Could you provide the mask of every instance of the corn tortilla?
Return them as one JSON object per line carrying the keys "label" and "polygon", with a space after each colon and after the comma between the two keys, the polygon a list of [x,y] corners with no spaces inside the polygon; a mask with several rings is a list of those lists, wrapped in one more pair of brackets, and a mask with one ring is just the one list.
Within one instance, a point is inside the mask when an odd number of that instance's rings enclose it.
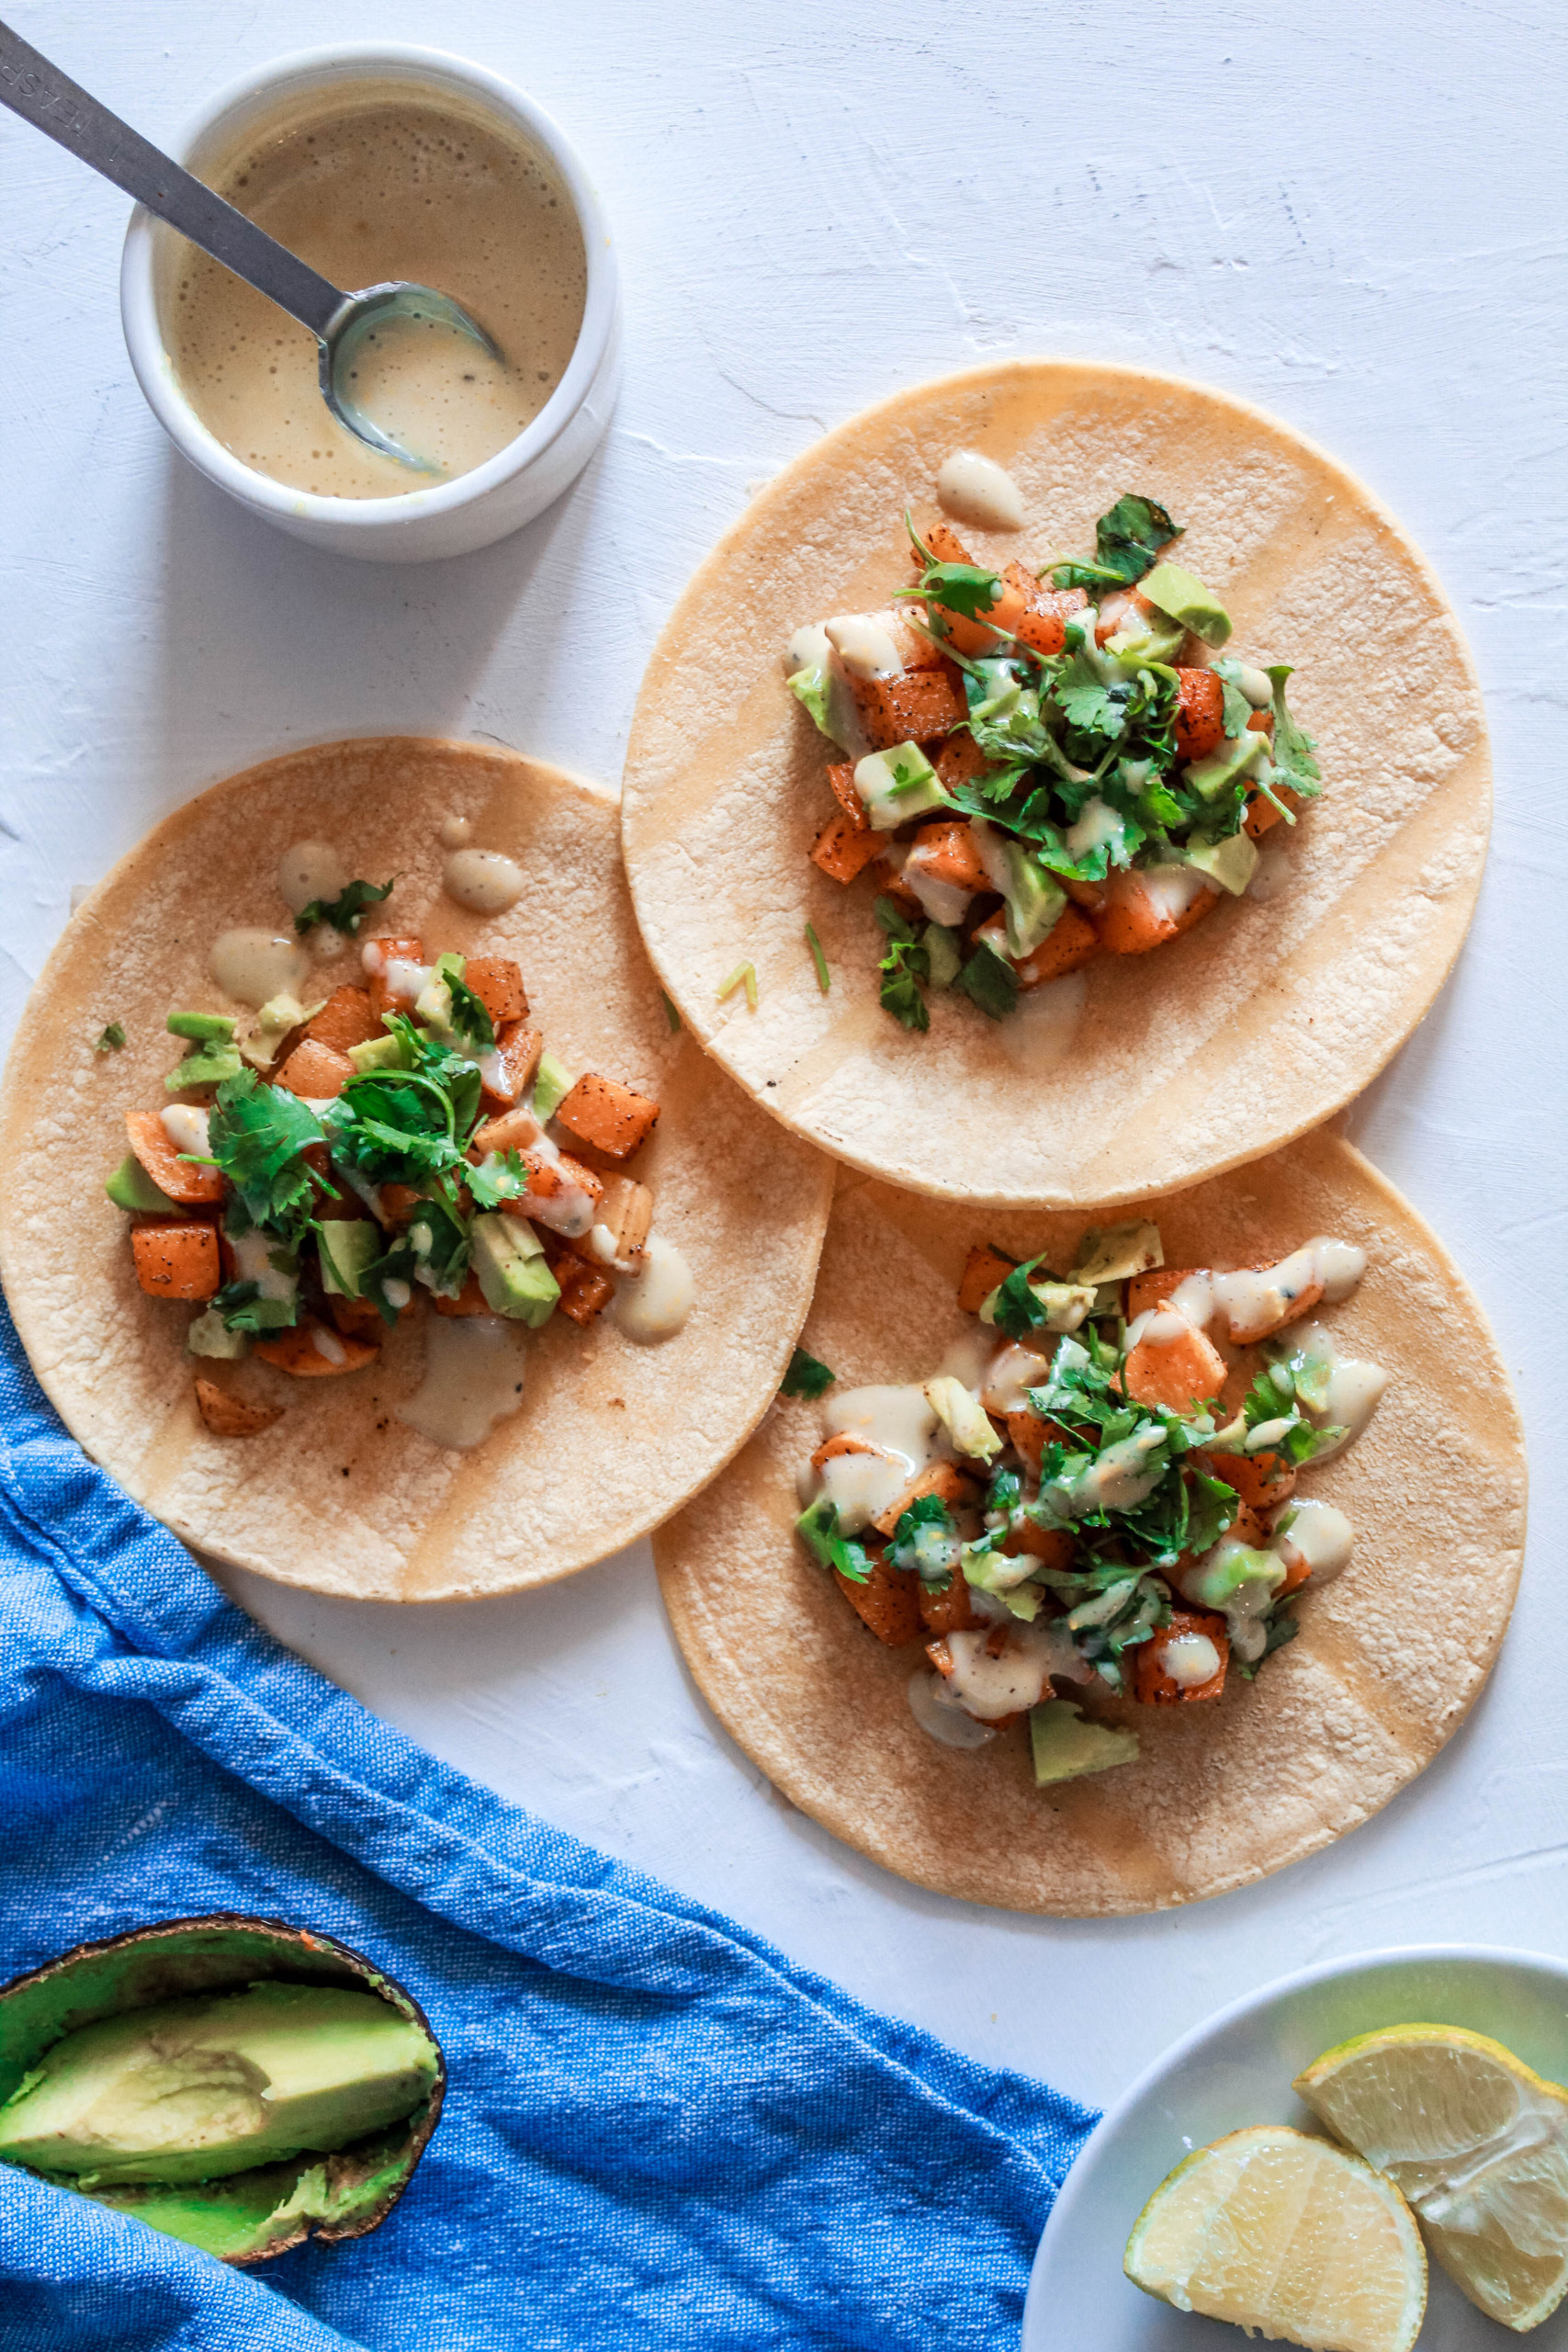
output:
{"label": "corn tortilla", "polygon": [[[218,785],[168,818],[102,882],[69,923],[28,1001],[0,1090],[0,1140],[8,1176],[0,1208],[0,1267],[17,1325],[44,1388],[88,1453],[179,1535],[219,1559],[319,1591],[378,1600],[431,1600],[493,1594],[563,1577],[622,1547],[692,1496],[738,1448],[771,1399],[808,1302],[832,1188],[828,1163],[776,1130],[669,1021],[637,935],[620,867],[615,798],[602,788],[502,750],[441,741],[382,739],[334,743],[277,758]],[[274,880],[280,853],[304,838],[333,842],[348,873],[398,885],[360,933],[420,934],[428,949],[516,956],[547,1044],[574,1070],[599,1069],[658,1097],[662,1117],[631,1170],[654,1190],[656,1223],[692,1264],[697,1298],[684,1330],[663,1345],[637,1347],[604,1317],[581,1329],[558,1316],[526,1340],[523,1408],[467,1453],[434,1445],[395,1417],[422,1377],[423,1317],[403,1318],[375,1364],[350,1377],[299,1382],[258,1360],[216,1364],[184,1352],[188,1310],[140,1293],[121,1214],[104,1197],[104,1179],[126,1153],[126,1111],[160,1105],[180,1046],[164,1028],[170,1009],[231,1010],[209,973],[213,937],[230,924],[288,925]],[[512,854],[526,875],[522,897],[505,914],[476,916],[443,894],[437,827],[447,815],[469,818],[475,845]],[[197,1371],[243,1396],[288,1408],[265,1434],[236,1441],[209,1434],[193,1400]],[[361,977],[354,951],[316,966],[314,993]],[[108,1020],[124,1024],[126,1049],[98,1055],[93,1042]]]}
{"label": "corn tortilla", "polygon": [[[697,573],[658,643],[637,708],[625,775],[622,830],[638,921],[662,981],[705,1046],[782,1122],[858,1170],[944,1198],[1066,1208],[1131,1203],[1260,1157],[1325,1120],[1367,1085],[1419,1023],[1460,950],[1479,886],[1490,820],[1490,762],[1479,691],[1456,618],[1425,562],[1370,492],[1304,440],[1251,407],[1199,387],[1130,368],[1029,360],[988,367],[896,395],[808,449],[758,499]],[[1317,738],[1325,789],[1279,852],[1281,826],[1263,844],[1276,895],[1224,900],[1189,934],[1146,956],[1099,956],[1086,970],[1024,996],[1019,1014],[992,1023],[964,998],[933,988],[930,1035],[908,1035],[878,1005],[872,886],[831,881],[807,856],[832,806],[823,771],[832,752],[785,688],[784,650],[798,625],[883,605],[910,577],[902,509],[931,520],[938,467],[960,447],[994,457],[1017,479],[1029,521],[1019,533],[959,530],[978,560],[998,565],[1093,548],[1095,517],[1128,489],[1156,495],[1189,527],[1168,553],[1203,578],[1231,610],[1241,659],[1292,662],[1292,709]],[[715,989],[740,960],[755,961],[761,1001],[715,1003]],[[824,997],[802,936],[810,922],[833,973]]]}
{"label": "corn tortilla", "polygon": [[[1506,1373],[1478,1306],[1434,1237],[1402,1196],[1345,1140],[1322,1131],[1276,1156],[1153,1205],[1169,1265],[1270,1263],[1319,1232],[1361,1245],[1371,1262],[1358,1292],[1325,1315],[1342,1350],[1391,1368],[1391,1385],[1367,1430],[1345,1453],[1304,1475],[1302,1491],[1344,1509],[1357,1531],[1350,1566],[1297,1606],[1301,1631],[1248,1685],[1234,1673],[1217,1702],[1139,1707],[1094,1686],[1089,1713],[1135,1727],[1142,1747],[1135,1763],[1043,1792],[1033,1786],[1027,1723],[972,1752],[940,1747],[914,1722],[905,1693],[921,1650],[881,1645],[793,1534],[796,1474],[820,1436],[815,1406],[784,1399],[723,1476],[655,1536],[655,1556],[672,1626],[701,1690],[734,1738],[792,1803],[890,1871],[946,1894],[1022,1911],[1079,1917],[1140,1913],[1223,1894],[1313,1853],[1367,1819],[1424,1768],[1465,1718],[1493,1664],[1515,1600],[1524,1534],[1526,1469],[1521,1425]],[[841,1174],[804,1344],[849,1385],[928,1377],[970,1319],[955,1306],[956,1283],[970,1245],[989,1238],[1021,1257],[1046,1248],[1065,1266],[1088,1219],[964,1211]]]}

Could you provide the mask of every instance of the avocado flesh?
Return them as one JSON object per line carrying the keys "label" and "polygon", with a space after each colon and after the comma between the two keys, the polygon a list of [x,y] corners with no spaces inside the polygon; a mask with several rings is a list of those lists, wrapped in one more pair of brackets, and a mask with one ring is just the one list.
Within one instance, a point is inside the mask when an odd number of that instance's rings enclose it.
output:
{"label": "avocado flesh", "polygon": [[1029,1714],[1035,1785],[1043,1786],[1103,1770],[1135,1759],[1140,1750],[1137,1733],[1085,1719],[1074,1702],[1057,1699],[1035,1706]]}
{"label": "avocado flesh", "polygon": [[0,2112],[0,2158],[48,2172],[75,2176],[92,2188],[138,2181],[175,2185],[221,2177],[310,2152],[327,2153],[408,2116],[434,2088],[437,2067],[434,2048],[420,2029],[375,1995],[332,1986],[263,1982],[239,1994],[157,2004],[83,2027],[53,2045]]}
{"label": "avocado flesh", "polygon": [[159,1187],[132,1153],[128,1156],[106,1181],[105,1191],[111,1203],[128,1212],[185,1216],[182,1207]]}
{"label": "avocado flesh", "polygon": [[1207,643],[1218,647],[1229,641],[1232,621],[1222,605],[1196,576],[1175,563],[1163,562],[1156,566],[1138,584],[1143,596],[1173,620],[1179,623]]}
{"label": "avocado flesh", "polygon": [[494,1313],[536,1329],[548,1319],[561,1294],[544,1255],[542,1246],[527,1223],[495,1212],[476,1216],[472,1228],[472,1264],[487,1305]]}
{"label": "avocado flesh", "polygon": [[383,1250],[379,1227],[367,1219],[323,1219],[318,1236],[320,1265],[324,1291],[354,1298],[360,1297],[364,1274]]}
{"label": "avocado flesh", "polygon": [[542,1055],[536,1076],[532,1097],[532,1107],[536,1117],[542,1121],[548,1120],[576,1082],[573,1076],[553,1054],[547,1050]]}

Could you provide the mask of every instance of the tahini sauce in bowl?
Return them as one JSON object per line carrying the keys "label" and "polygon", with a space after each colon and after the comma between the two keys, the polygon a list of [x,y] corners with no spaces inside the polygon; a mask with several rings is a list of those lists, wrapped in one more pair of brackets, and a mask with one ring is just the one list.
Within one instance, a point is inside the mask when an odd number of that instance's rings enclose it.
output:
{"label": "tahini sauce in bowl", "polygon": [[246,284],[193,248],[187,248],[164,314],[168,352],[181,391],[210,432],[242,463],[293,489],[353,500],[398,498],[469,471],[513,442],[543,408],[564,375],[582,325],[588,277],[582,235],[571,202],[547,160],[517,139],[434,93],[392,88],[337,94],[330,105],[265,128],[212,177],[221,194],[344,291],[400,278],[427,285],[451,296],[491,333],[504,356],[499,366],[470,342],[440,329],[400,326],[363,354],[355,392],[362,409],[438,471],[419,473],[368,448],[333,418],[319,391],[316,338]]}

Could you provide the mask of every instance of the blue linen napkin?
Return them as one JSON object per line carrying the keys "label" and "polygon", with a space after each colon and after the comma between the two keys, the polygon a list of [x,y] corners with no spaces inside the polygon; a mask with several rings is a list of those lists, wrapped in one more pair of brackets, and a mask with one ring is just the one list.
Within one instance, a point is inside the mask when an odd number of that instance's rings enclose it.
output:
{"label": "blue linen napkin", "polygon": [[449,2061],[445,2115],[410,2189],[378,2233],[333,2248],[309,2244],[256,2272],[236,2272],[135,2222],[0,2165],[0,2346],[6,2352],[578,2352],[876,2347],[876,2352],[998,2352],[1015,2344],[1029,2261],[1057,2188],[1095,2118],[1046,2086],[973,2063],[792,1963],[760,1938],[521,1811],[420,1750],[272,1641],[226,1601],[177,1542],[88,1462],[42,1397],[0,1301],[0,1976],[152,1919],[230,1909],[282,1917],[333,1932],[395,1974],[423,2004]]}

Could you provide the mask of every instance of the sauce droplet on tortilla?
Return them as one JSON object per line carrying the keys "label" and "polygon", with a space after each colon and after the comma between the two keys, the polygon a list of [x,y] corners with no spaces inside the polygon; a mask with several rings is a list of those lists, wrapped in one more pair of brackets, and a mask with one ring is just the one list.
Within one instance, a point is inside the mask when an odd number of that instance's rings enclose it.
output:
{"label": "sauce droplet on tortilla", "polygon": [[260,928],[236,926],[219,934],[209,957],[212,975],[224,993],[236,1001],[258,1009],[275,996],[299,993],[311,968],[309,954],[292,936]]}
{"label": "sauce droplet on tortilla", "polygon": [[625,1279],[618,1284],[611,1315],[626,1338],[646,1345],[672,1338],[684,1325],[694,1299],[694,1280],[686,1260],[675,1245],[656,1232],[650,1232],[645,1246],[643,1270],[636,1276]]}
{"label": "sauce droplet on tortilla", "polygon": [[479,913],[499,913],[513,906],[523,890],[525,877],[516,862],[498,852],[458,846],[445,860],[443,877],[446,893],[468,910]]}
{"label": "sauce droplet on tortilla", "polygon": [[492,1316],[450,1317],[432,1315],[425,1323],[425,1366],[423,1383],[411,1397],[394,1408],[398,1419],[438,1445],[465,1452],[480,1444],[499,1420],[520,1409],[525,1374],[525,1334],[518,1325]]}
{"label": "sauce droplet on tortilla", "polygon": [[1025,519],[1022,497],[1010,474],[994,460],[972,450],[953,452],[943,463],[937,477],[937,498],[945,514],[983,529],[1010,530],[1021,528]]}
{"label": "sauce droplet on tortilla", "polygon": [[466,847],[471,840],[472,827],[470,819],[457,815],[448,815],[441,823],[437,830],[437,837],[442,846],[449,851]]}
{"label": "sauce droplet on tortilla", "polygon": [[276,874],[277,889],[292,914],[298,916],[314,900],[333,901],[342,894],[346,878],[339,854],[330,843],[308,839],[291,844],[279,860]]}

